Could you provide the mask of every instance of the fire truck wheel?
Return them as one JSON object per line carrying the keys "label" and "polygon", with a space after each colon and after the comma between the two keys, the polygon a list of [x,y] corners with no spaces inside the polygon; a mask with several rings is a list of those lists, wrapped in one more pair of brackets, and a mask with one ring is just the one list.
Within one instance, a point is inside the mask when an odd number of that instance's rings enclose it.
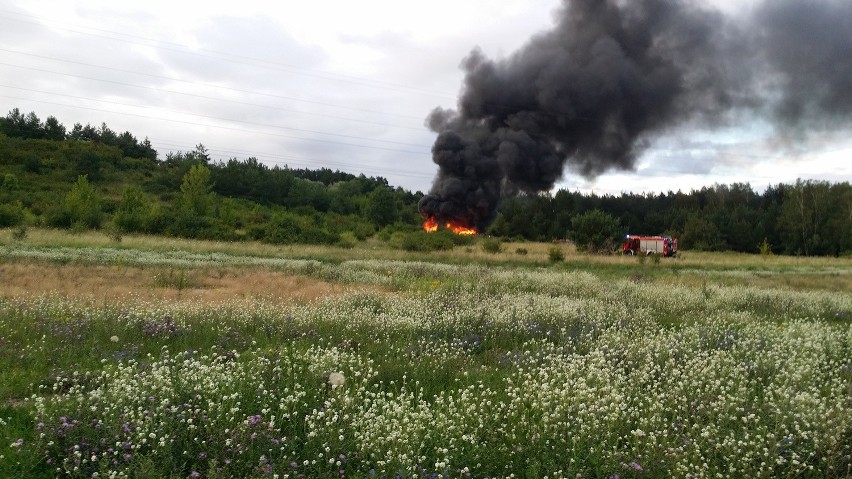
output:
{"label": "fire truck wheel", "polygon": [[629,249],[623,252],[625,253],[623,254],[632,256],[634,255],[634,251],[631,249]]}

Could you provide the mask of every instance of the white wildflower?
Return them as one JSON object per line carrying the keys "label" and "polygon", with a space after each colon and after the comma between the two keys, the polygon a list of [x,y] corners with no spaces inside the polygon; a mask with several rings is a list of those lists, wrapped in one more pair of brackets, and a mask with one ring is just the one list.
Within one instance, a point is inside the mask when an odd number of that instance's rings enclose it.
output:
{"label": "white wildflower", "polygon": [[332,387],[341,386],[345,383],[345,378],[343,374],[339,372],[330,373],[328,378],[328,382]]}

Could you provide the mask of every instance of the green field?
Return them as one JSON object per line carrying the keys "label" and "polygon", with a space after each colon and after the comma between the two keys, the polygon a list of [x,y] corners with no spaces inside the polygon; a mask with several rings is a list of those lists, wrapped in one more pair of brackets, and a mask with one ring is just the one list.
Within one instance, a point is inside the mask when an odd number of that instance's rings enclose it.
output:
{"label": "green field", "polygon": [[[127,235],[119,242],[103,234],[32,230],[17,240],[11,229],[0,231],[0,477],[259,478],[443,478],[850,477],[852,463],[852,258],[814,258],[685,252],[672,259],[580,255],[567,245],[504,242],[499,253],[485,251],[483,240],[449,251],[410,254],[377,241],[344,248],[203,242]],[[554,262],[554,247],[565,257]]]}

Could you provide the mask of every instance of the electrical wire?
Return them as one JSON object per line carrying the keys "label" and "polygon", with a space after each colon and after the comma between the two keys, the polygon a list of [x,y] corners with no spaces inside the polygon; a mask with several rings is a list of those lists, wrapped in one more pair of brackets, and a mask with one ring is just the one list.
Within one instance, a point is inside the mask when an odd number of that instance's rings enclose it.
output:
{"label": "electrical wire", "polygon": [[[228,61],[240,64],[260,64],[272,69],[283,69],[289,73],[294,73],[311,77],[351,83],[369,87],[421,93],[441,97],[454,99],[455,95],[407,86],[395,83],[374,80],[348,75],[306,69],[277,62],[202,48],[195,50],[190,50],[187,46],[172,42],[168,42],[145,37],[86,26],[70,25],[76,28],[82,28],[107,33],[111,35],[86,32],[65,27],[52,27],[82,35],[88,35],[116,40],[133,44],[147,46],[205,58],[224,59],[228,57],[233,58]],[[58,22],[44,19],[34,15],[6,10],[0,10],[6,14],[1,16],[14,21],[38,25],[50,22],[62,25]],[[32,21],[9,17],[10,14],[32,18],[40,21]],[[120,37],[128,37],[146,41],[147,44]],[[208,52],[203,54],[198,52]]]}
{"label": "electrical wire", "polygon": [[135,105],[124,103],[56,93],[4,85],[0,85],[2,87],[71,98],[136,108],[152,109],[155,108],[159,111],[197,117],[206,119],[224,121],[264,127],[325,135],[345,138],[371,141],[392,144],[427,148],[429,147],[424,145],[390,140],[386,140],[354,135],[349,135],[297,128],[290,127],[279,125],[261,123],[229,118],[216,117],[187,112],[140,105]]}
{"label": "electrical wire", "polygon": [[370,145],[366,145],[313,138],[304,137],[244,129],[217,125],[213,125],[196,122],[129,113],[125,112],[121,112],[89,107],[84,107],[48,101],[23,98],[0,94],[0,97],[23,101],[27,101],[92,111],[123,115],[151,120],[163,121],[184,124],[235,131],[292,139],[355,147],[372,149],[411,154],[420,155],[425,153],[420,151],[403,150]]}

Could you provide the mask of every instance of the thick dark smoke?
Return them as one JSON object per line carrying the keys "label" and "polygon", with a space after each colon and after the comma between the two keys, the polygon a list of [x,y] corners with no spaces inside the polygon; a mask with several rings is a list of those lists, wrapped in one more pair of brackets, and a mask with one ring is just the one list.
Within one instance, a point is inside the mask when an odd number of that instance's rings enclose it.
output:
{"label": "thick dark smoke", "polygon": [[554,28],[532,38],[527,45],[507,58],[494,62],[476,48],[461,63],[466,75],[457,110],[434,109],[426,122],[438,135],[431,152],[439,170],[430,192],[420,201],[419,211],[442,222],[452,220],[483,229],[493,222],[500,196],[547,190],[562,176],[565,166],[589,178],[611,169],[629,170],[650,140],[686,122],[719,125],[739,111],[768,115],[779,124],[802,129],[831,127],[849,123],[852,106],[852,63],[847,59],[852,47],[852,1],[767,0],[744,19],[731,19],[696,2],[673,0],[564,0]]}

